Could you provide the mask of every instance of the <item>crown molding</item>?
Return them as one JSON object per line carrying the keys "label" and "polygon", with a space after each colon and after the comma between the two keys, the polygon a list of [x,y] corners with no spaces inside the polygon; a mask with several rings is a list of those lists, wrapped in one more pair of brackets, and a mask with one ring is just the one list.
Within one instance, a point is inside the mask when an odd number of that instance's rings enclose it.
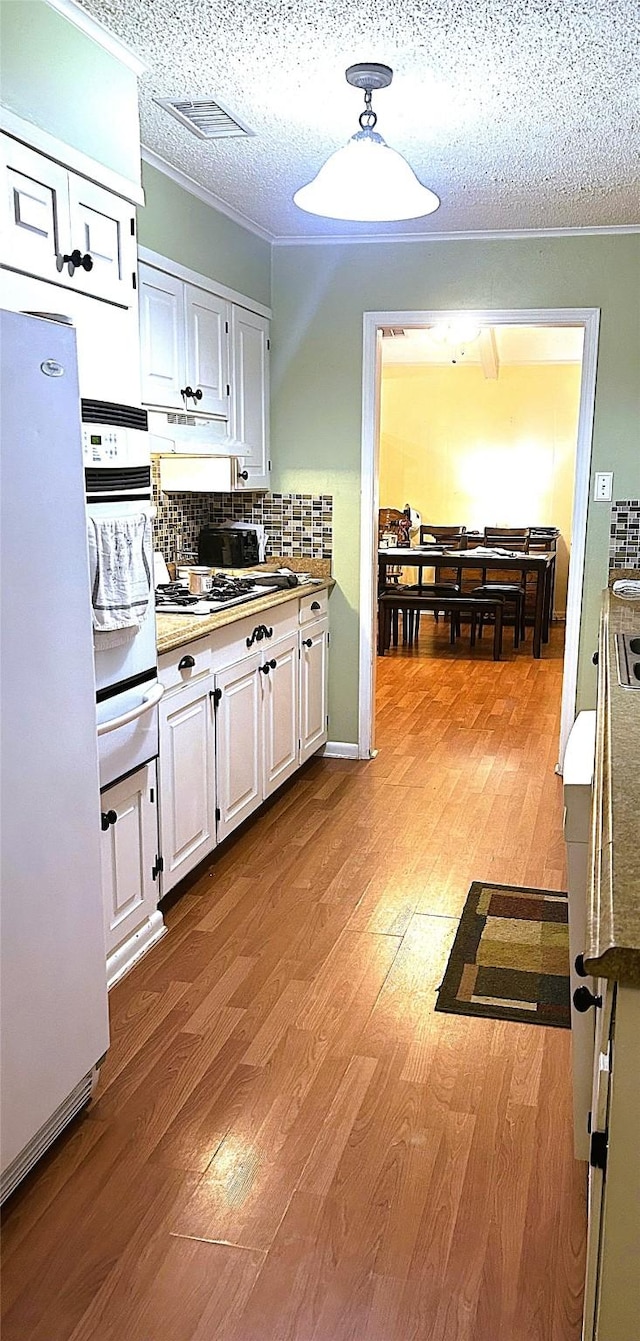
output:
{"label": "crown molding", "polygon": [[0,130],[56,162],[91,181],[95,182],[136,205],[144,205],[144,194],[140,182],[127,178],[75,148],[60,140],[34,123],[25,120],[0,104]]}
{"label": "crown molding", "polygon": [[274,235],[251,219],[228,204],[214,193],[196,182],[184,172],[169,163],[154,151],[143,145],[141,149],[142,160],[166,176],[181,188],[242,227],[271,244],[275,241]]}
{"label": "crown molding", "polygon": [[603,235],[624,235],[640,233],[640,224],[632,225],[591,226],[579,227],[499,230],[472,230],[453,232],[429,232],[410,234],[346,235],[302,235],[287,237],[275,237],[272,245],[277,248],[300,246],[366,245],[395,243],[410,244],[434,242],[481,241],[503,241],[508,240],[596,236]]}
{"label": "crown molding", "polygon": [[105,27],[102,23],[95,19],[75,0],[45,0],[48,6],[63,16],[98,45],[125,65],[137,76],[141,75],[146,68],[145,64],[136,53]]}

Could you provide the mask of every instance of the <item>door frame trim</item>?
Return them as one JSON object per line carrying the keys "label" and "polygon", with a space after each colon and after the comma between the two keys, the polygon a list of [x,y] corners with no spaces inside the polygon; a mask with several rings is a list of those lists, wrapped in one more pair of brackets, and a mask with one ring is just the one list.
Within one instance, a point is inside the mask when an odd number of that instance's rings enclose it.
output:
{"label": "door frame trim", "polygon": [[561,773],[567,739],[575,716],[579,644],[593,430],[600,313],[598,307],[529,309],[397,311],[375,311],[363,313],[363,371],[362,394],[359,684],[358,757],[367,759],[375,752],[374,710],[376,665],[374,631],[377,572],[377,537],[374,522],[379,506],[379,436],[381,352],[381,328],[389,326],[420,326],[459,319],[462,314],[480,325],[507,325],[582,326],[584,337],[575,470],[566,627],[558,769]]}

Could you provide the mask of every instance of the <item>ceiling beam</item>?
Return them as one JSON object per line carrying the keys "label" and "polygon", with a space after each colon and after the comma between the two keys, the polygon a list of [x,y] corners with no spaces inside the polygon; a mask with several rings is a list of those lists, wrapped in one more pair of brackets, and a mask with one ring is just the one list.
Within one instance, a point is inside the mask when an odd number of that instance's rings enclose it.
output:
{"label": "ceiling beam", "polygon": [[485,379],[497,380],[499,375],[499,359],[494,329],[490,327],[486,327],[481,330],[479,345],[480,359]]}

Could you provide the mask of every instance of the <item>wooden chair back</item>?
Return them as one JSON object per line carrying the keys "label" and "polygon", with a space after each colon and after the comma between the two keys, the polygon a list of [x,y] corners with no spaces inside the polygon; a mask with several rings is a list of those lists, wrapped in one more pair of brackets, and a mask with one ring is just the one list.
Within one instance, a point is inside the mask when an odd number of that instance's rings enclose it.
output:
{"label": "wooden chair back", "polygon": [[459,541],[465,530],[464,526],[439,526],[421,525],[420,530],[419,541],[421,545],[428,544],[429,539],[432,539],[438,543],[446,543]]}

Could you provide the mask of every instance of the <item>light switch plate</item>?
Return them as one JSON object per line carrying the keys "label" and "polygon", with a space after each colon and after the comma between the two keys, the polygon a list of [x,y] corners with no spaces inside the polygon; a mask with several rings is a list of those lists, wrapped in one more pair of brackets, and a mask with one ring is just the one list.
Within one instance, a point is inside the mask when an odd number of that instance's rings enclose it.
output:
{"label": "light switch plate", "polygon": [[596,472],[595,476],[594,497],[594,501],[610,501],[612,498],[612,492],[613,472]]}

